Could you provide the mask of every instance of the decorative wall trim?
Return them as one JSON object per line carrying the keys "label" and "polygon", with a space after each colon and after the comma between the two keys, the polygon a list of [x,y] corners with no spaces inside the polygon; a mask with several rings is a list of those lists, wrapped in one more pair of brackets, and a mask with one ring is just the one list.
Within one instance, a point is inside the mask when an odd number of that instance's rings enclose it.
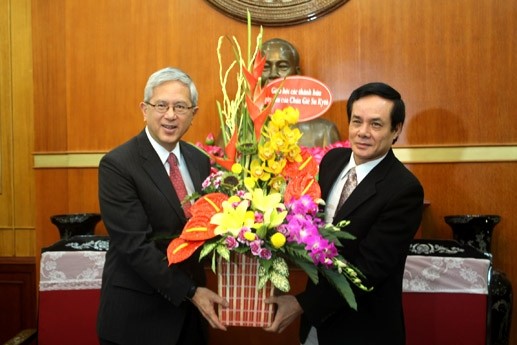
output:
{"label": "decorative wall trim", "polygon": [[[415,147],[394,147],[395,154],[402,162],[407,164],[416,163],[460,163],[483,162],[513,162],[517,161],[517,145],[498,146],[453,146],[447,147],[437,146]],[[101,158],[106,153],[76,152],[62,153],[44,153],[34,154],[34,168],[40,169],[45,168],[97,168]]]}
{"label": "decorative wall trim", "polygon": [[319,18],[333,11],[349,0],[255,0],[251,1],[247,0],[206,0],[209,4],[226,15],[232,18],[243,22],[247,22],[247,12],[250,12],[252,23],[267,26],[283,26],[307,23]]}
{"label": "decorative wall trim", "polygon": [[68,153],[64,152],[65,153],[38,154],[34,154],[34,168],[97,168],[101,159],[105,153],[77,152],[72,152]]}

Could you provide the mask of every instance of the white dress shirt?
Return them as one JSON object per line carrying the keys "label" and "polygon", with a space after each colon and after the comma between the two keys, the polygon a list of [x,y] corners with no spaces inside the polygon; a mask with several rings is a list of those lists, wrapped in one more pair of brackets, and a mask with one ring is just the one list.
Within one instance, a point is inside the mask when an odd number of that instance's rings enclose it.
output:
{"label": "white dress shirt", "polygon": [[170,167],[167,161],[170,153],[174,153],[178,160],[178,166],[187,190],[188,195],[192,194],[195,191],[191,177],[190,177],[186,163],[181,153],[180,146],[179,142],[171,152],[168,151],[162,146],[151,136],[147,127],[145,129],[148,138],[163,164],[166,170],[168,175],[170,175]]}
{"label": "white dress shirt", "polygon": [[341,192],[345,183],[347,179],[347,175],[352,168],[355,167],[357,178],[357,186],[366,177],[371,170],[385,158],[386,154],[381,157],[371,161],[358,165],[356,165],[353,152],[349,161],[339,176],[334,183],[332,188],[326,201],[325,214],[325,221],[328,223],[332,223],[338,203],[340,198]]}

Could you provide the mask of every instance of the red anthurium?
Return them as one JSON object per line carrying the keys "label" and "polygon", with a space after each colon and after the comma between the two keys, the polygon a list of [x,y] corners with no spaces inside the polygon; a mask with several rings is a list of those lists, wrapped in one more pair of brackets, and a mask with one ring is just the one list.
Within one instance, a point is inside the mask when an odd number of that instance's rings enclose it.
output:
{"label": "red anthurium", "polygon": [[304,174],[302,175],[298,175],[289,180],[284,195],[284,201],[287,205],[292,199],[297,199],[304,195],[309,195],[314,200],[321,198],[321,191],[320,187],[318,183],[314,177],[308,174]]}
{"label": "red anthurium", "polygon": [[172,240],[169,245],[167,249],[167,256],[169,265],[181,262],[189,258],[199,247],[205,243],[205,241],[188,241],[181,238],[177,238]]}
{"label": "red anthurium", "polygon": [[211,194],[204,195],[193,204],[190,210],[194,218],[195,217],[206,217],[209,221],[212,216],[217,213],[221,212],[222,208],[222,202],[229,198],[226,194],[220,193],[209,193]]}
{"label": "red anthurium", "polygon": [[216,236],[214,232],[215,226],[211,226],[210,221],[211,215],[206,214],[204,215],[199,215],[191,217],[185,226],[180,236],[183,239],[189,241],[198,241],[207,240]]}
{"label": "red anthurium", "polygon": [[317,176],[319,168],[317,160],[311,155],[311,153],[304,149],[301,153],[302,158],[302,162],[288,162],[285,168],[283,169],[282,174],[286,178],[291,178],[295,177],[299,175],[304,175]]}

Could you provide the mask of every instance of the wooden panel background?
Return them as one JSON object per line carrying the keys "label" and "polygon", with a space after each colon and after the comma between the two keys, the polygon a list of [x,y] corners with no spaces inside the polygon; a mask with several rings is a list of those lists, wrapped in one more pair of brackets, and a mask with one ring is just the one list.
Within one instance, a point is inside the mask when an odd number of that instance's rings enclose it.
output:
{"label": "wooden panel background", "polygon": [[[203,0],[176,1],[170,0],[111,0],[107,1],[41,0],[1,0],[0,17],[9,25],[0,27],[1,107],[1,229],[2,234],[21,234],[18,241],[5,236],[0,236],[0,255],[32,255],[58,239],[57,229],[48,220],[53,213],[98,212],[96,169],[59,167],[30,170],[31,148],[38,155],[52,153],[104,152],[128,139],[143,128],[143,121],[138,106],[148,74],[167,65],[182,67],[196,81],[200,94],[200,111],[186,139],[200,141],[207,132],[217,132],[216,100],[220,99],[216,46],[219,35],[234,35],[245,46],[246,26],[216,11]],[[300,51],[302,72],[325,82],[333,92],[335,103],[325,116],[337,124],[343,136],[347,133],[345,109],[347,97],[354,88],[366,82],[378,80],[391,84],[403,94],[407,105],[407,122],[397,147],[459,145],[516,145],[517,133],[514,119],[516,110],[517,2],[485,0],[391,0],[351,0],[334,12],[310,23],[286,27],[265,28],[265,38],[281,37],[294,43]],[[499,214],[503,219],[494,232],[493,249],[495,266],[505,272],[512,281],[517,281],[517,263],[510,255],[516,251],[515,176],[517,157],[511,156],[506,163],[430,163],[408,164],[422,182],[430,205],[425,212],[422,233],[427,238],[451,238],[451,232],[442,219],[446,214]],[[511,342],[517,342],[517,331],[513,320]],[[106,233],[101,223],[97,233]]]}
{"label": "wooden panel background", "polygon": [[35,242],[35,212],[35,195],[34,174],[32,168],[32,153],[34,148],[32,60],[31,33],[31,0],[0,0],[0,144],[0,256],[34,256],[36,251]]}

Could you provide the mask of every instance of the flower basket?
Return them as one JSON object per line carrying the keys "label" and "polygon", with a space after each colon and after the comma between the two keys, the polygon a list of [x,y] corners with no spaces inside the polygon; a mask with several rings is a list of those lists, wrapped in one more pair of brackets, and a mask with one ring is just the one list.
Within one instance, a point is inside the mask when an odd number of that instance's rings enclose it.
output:
{"label": "flower basket", "polygon": [[[312,154],[297,144],[303,133],[292,126],[298,122],[300,114],[298,110],[290,106],[271,112],[277,93],[270,102],[266,102],[267,90],[262,89],[260,79],[266,62],[259,49],[262,33],[258,34],[256,48],[251,50],[251,23],[248,19],[248,62],[243,61],[241,47],[234,37],[229,38],[236,59],[224,73],[220,51],[224,36],[220,37],[218,47],[223,102],[218,104],[225,153],[220,156],[207,149],[213,164],[213,172],[202,182],[202,190],[189,196],[187,201],[194,201],[190,211],[192,216],[187,222],[179,236],[171,241],[167,249],[168,265],[178,264],[199,250],[199,259],[211,258],[211,270],[218,273],[218,294],[229,302],[229,308],[219,308],[219,317],[222,323],[228,326],[267,327],[273,322],[273,305],[265,305],[264,300],[273,294],[273,288],[286,294],[290,291],[289,268],[286,260],[302,269],[316,285],[321,273],[339,292],[352,309],[358,308],[350,283],[365,291],[371,290],[363,284],[364,276],[346,261],[338,250],[344,240],[350,240],[355,237],[341,229],[349,223],[343,220],[337,224],[326,223],[321,208],[324,204],[317,179],[319,166]],[[234,66],[237,70],[237,89],[235,98],[231,100],[226,89],[229,74]]]}
{"label": "flower basket", "polygon": [[224,325],[229,326],[264,327],[269,326],[272,322],[274,313],[273,304],[264,304],[264,299],[274,294],[274,288],[271,282],[266,283],[264,288],[257,290],[258,275],[259,264],[257,259],[243,254],[236,254],[230,263],[219,257],[217,270],[218,282],[218,294],[229,301],[229,306],[226,308],[219,307],[219,318]]}

